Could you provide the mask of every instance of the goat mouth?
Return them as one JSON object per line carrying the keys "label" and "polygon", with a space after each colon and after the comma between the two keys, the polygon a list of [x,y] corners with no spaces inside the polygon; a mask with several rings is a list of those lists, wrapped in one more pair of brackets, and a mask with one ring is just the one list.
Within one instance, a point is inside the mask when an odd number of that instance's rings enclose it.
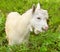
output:
{"label": "goat mouth", "polygon": [[43,28],[42,27],[43,32],[46,32],[47,30]]}

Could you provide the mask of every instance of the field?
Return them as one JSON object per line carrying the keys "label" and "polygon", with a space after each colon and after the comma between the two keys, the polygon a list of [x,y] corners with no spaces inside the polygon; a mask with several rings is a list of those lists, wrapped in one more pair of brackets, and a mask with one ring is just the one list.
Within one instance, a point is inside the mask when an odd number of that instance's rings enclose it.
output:
{"label": "field", "polygon": [[[0,52],[60,52],[60,0],[0,0]],[[15,11],[21,14],[22,14],[26,11],[31,8],[34,3],[37,4],[39,2],[41,4],[41,8],[48,10],[49,15],[49,19],[48,24],[49,24],[49,28],[47,32],[41,33],[37,35],[35,35],[32,31],[30,34],[29,43],[27,47],[25,44],[21,45],[8,46],[6,39],[5,35],[6,37],[5,30],[5,25],[6,17],[9,12]]]}

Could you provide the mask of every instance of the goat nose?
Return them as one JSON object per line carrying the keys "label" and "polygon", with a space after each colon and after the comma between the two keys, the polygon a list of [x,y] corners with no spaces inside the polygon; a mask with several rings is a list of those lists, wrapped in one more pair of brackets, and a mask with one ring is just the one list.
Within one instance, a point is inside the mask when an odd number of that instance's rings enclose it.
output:
{"label": "goat nose", "polygon": [[48,28],[48,26],[46,26],[45,29],[46,31]]}

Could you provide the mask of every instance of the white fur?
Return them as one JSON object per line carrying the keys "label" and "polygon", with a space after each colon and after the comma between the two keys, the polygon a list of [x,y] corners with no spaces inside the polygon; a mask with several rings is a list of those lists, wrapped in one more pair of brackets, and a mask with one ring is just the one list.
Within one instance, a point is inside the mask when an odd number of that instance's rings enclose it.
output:
{"label": "white fur", "polygon": [[[30,34],[30,28],[32,32],[32,26],[35,30],[34,30],[37,35],[38,32],[42,32],[42,27],[44,26],[44,27],[49,25],[47,25],[47,21],[46,20],[48,18],[47,11],[46,10],[40,9],[39,4],[37,5],[37,7],[34,13],[32,14],[32,9],[28,10],[27,12],[21,15],[19,13],[16,12],[12,12],[8,14],[7,19],[6,18],[5,31],[6,31],[6,35],[9,45],[13,45],[13,44],[21,44],[21,43],[24,43],[28,41],[29,35]],[[37,17],[40,17],[41,19],[39,20],[37,19]],[[42,17],[42,18],[41,17]]]}

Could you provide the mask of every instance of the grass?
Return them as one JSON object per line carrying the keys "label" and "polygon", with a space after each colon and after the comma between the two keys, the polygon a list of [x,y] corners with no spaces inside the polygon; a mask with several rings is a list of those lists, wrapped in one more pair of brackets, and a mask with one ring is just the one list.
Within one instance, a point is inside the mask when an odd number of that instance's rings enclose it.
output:
{"label": "grass", "polygon": [[[0,52],[60,52],[60,0],[39,0],[41,1],[37,0],[0,0]],[[5,32],[4,28],[5,30],[5,24],[7,12],[8,13],[12,11],[15,11],[20,13],[21,14],[22,14],[30,8],[32,7],[33,3],[37,4],[39,1],[41,5],[41,8],[48,10],[49,16],[49,20],[48,25],[49,23],[49,28],[47,32],[38,34],[39,35],[34,35],[34,33],[29,33],[31,34],[29,40],[29,44],[27,47],[25,44],[21,45],[8,46],[7,43],[5,36],[6,35]]]}

